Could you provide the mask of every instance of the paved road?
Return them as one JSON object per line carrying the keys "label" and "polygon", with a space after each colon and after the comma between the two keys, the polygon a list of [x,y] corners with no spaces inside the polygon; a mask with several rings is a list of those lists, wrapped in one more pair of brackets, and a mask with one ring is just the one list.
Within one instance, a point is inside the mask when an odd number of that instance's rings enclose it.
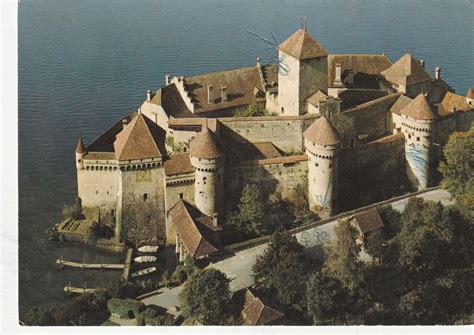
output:
{"label": "paved road", "polygon": [[[232,291],[236,291],[254,284],[251,267],[255,262],[257,256],[262,254],[268,244],[263,244],[251,248],[240,251],[233,256],[210,265],[211,266],[225,273],[231,280],[230,287]],[[319,249],[318,247],[330,242],[335,236],[334,229],[337,223],[336,219],[320,226],[314,227],[296,234],[297,241],[310,251]],[[165,289],[163,293],[141,300],[146,304],[153,304],[167,308],[178,305],[177,295],[181,291],[182,286],[170,290]],[[436,189],[422,194],[416,195],[426,200],[439,201],[444,205],[452,204],[451,195],[445,190]],[[395,210],[403,211],[409,198],[405,198],[390,203]]]}

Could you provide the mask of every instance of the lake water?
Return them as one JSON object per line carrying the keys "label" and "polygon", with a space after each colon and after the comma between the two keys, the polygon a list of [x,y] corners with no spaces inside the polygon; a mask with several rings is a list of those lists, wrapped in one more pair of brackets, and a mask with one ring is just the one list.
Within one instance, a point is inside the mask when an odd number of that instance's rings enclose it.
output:
{"label": "lake water", "polygon": [[90,287],[120,276],[112,272],[83,272],[71,270],[59,271],[53,263],[57,257],[120,262],[124,256],[95,251],[81,246],[68,246],[47,241],[43,232],[58,220],[63,204],[71,204],[76,194],[74,151],[80,129],[88,143],[115,121],[141,104],[148,88],[157,89],[164,81],[164,74],[187,75],[253,65],[257,56],[268,63],[276,53],[246,31],[250,30],[270,39],[272,32],[280,43],[300,26],[300,16],[307,16],[308,31],[332,53],[385,53],[394,61],[407,52],[424,59],[430,73],[438,64],[442,69],[442,76],[459,92],[464,94],[474,78],[473,18],[473,1],[435,1],[429,0],[379,1],[218,1],[210,0],[196,1],[170,0],[160,1],[22,0],[19,4],[19,204],[20,313],[35,305],[57,305],[65,300],[62,289],[68,281],[80,286],[85,279]]}

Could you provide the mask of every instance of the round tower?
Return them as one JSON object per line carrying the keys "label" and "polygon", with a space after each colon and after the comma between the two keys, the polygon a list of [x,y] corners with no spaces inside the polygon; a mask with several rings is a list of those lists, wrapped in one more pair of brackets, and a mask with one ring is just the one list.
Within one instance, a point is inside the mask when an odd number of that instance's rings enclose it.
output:
{"label": "round tower", "polygon": [[470,108],[474,108],[474,92],[472,88],[473,87],[469,87],[469,88],[466,95],[466,101],[468,105]]}
{"label": "round tower", "polygon": [[82,138],[82,134],[79,138],[76,148],[75,152],[76,160],[76,168],[79,170],[83,170],[84,168],[84,164],[83,159],[86,153],[87,152],[84,144]]}
{"label": "round tower", "polygon": [[214,217],[221,212],[223,205],[223,200],[224,180],[223,171],[224,155],[221,149],[218,141],[213,133],[208,129],[207,125],[203,125],[202,130],[190,143],[190,159],[195,171],[195,181],[194,186],[195,194],[194,198],[196,207],[207,216]]}
{"label": "round tower", "polygon": [[320,216],[324,218],[335,214],[336,210],[336,203],[338,179],[338,164],[340,145],[340,139],[337,133],[329,121],[325,116],[320,116],[304,133],[304,140],[306,152],[308,159],[308,195],[310,208],[320,211]]}
{"label": "round tower", "polygon": [[431,146],[433,139],[435,116],[424,94],[420,94],[409,103],[400,111],[401,115],[401,130],[405,137],[405,155],[407,163],[408,177],[416,184],[419,189],[424,189],[428,187],[430,182],[430,172]]}

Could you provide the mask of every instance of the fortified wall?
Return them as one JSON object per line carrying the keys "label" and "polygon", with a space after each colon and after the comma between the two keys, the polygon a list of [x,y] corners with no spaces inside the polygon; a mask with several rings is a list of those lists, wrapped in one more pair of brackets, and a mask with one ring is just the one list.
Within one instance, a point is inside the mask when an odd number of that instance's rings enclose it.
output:
{"label": "fortified wall", "polygon": [[339,169],[339,182],[338,203],[342,205],[339,209],[342,211],[360,207],[376,201],[383,200],[402,193],[411,187],[407,177],[404,142],[404,136],[401,132],[354,148],[342,149],[340,153]]}
{"label": "fortified wall", "polygon": [[268,195],[276,192],[281,194],[283,198],[289,197],[297,184],[304,184],[306,181],[308,170],[306,154],[290,156],[266,159],[255,161],[245,162],[237,166],[226,166],[225,171],[225,186],[227,195],[234,195],[238,198],[242,191],[243,186],[250,183],[258,185],[263,194]]}

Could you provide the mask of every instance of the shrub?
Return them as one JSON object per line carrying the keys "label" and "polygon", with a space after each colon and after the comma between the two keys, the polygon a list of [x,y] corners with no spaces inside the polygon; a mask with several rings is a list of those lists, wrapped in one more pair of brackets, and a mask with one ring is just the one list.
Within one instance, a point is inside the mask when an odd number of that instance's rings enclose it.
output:
{"label": "shrub", "polygon": [[173,317],[165,312],[166,311],[161,311],[155,308],[148,307],[138,315],[137,320],[137,324],[141,326],[170,326],[173,321]]}
{"label": "shrub", "polygon": [[137,300],[128,298],[123,300],[116,298],[111,298],[107,303],[107,307],[112,315],[122,318],[127,318],[129,319],[137,317],[144,309],[145,305]]}
{"label": "shrub", "polygon": [[90,232],[91,236],[95,237],[96,238],[102,238],[109,239],[113,237],[114,235],[114,231],[110,226],[103,224],[95,222],[92,226]]}
{"label": "shrub", "polygon": [[50,308],[49,309],[45,309],[38,307],[33,307],[26,313],[23,320],[26,325],[31,326],[53,326],[57,324],[54,318],[54,310]]}
{"label": "shrub", "polygon": [[248,105],[245,108],[237,110],[234,114],[234,117],[250,117],[263,116],[268,115],[268,113],[265,109],[263,104],[253,103]]}

